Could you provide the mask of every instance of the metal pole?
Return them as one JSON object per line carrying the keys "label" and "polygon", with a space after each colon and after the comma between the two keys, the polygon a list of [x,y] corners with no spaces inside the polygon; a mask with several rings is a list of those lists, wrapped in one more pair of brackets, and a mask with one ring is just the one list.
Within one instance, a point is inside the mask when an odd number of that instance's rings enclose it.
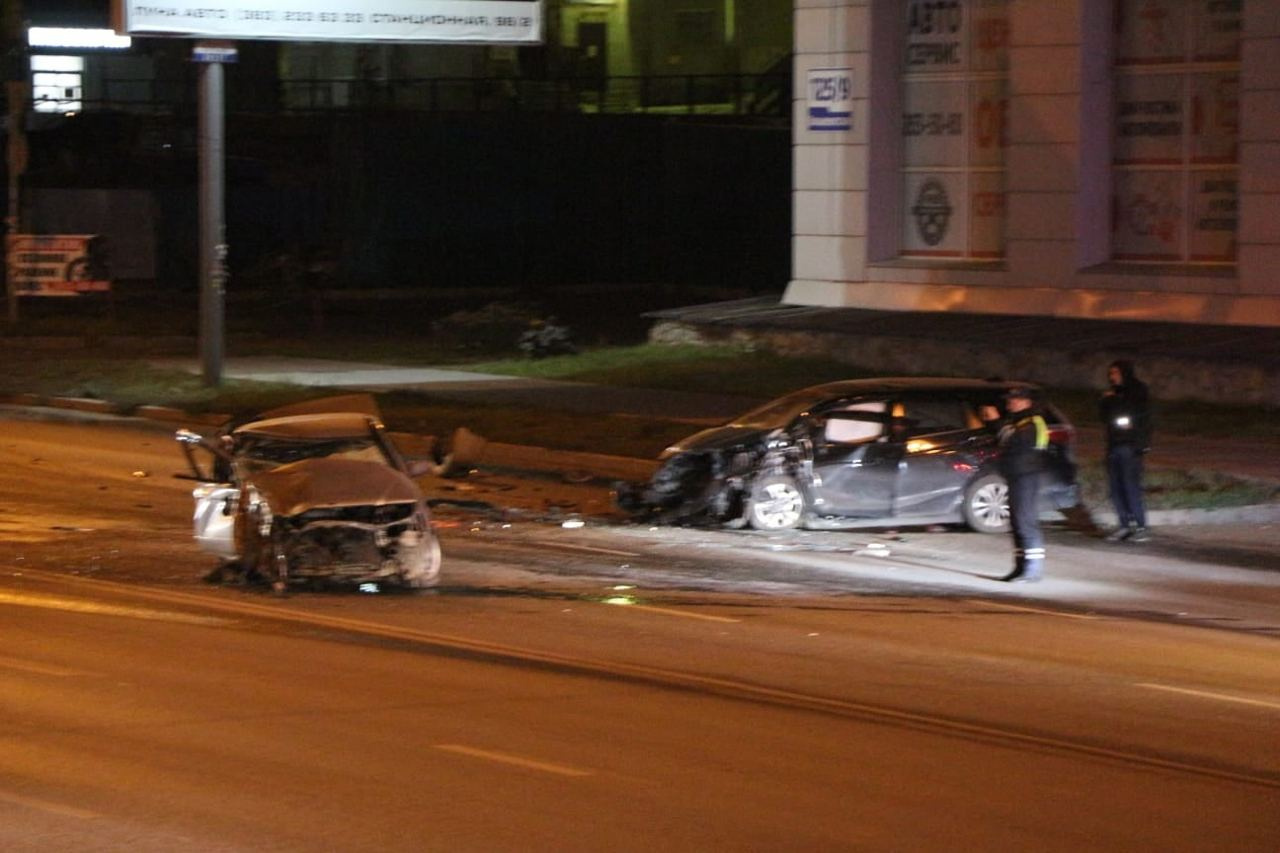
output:
{"label": "metal pole", "polygon": [[9,80],[6,85],[9,104],[7,166],[8,175],[7,204],[5,219],[5,240],[3,248],[8,322],[12,327],[19,321],[18,292],[13,273],[14,267],[9,264],[9,244],[21,231],[21,177],[26,168],[27,160],[27,143],[25,135],[25,115],[27,91],[26,82]]}
{"label": "metal pole", "polygon": [[16,325],[19,318],[17,289],[8,262],[8,240],[20,232],[21,188],[20,179],[27,166],[27,143],[25,135],[27,96],[26,28],[24,22],[22,0],[4,0],[2,17],[3,57],[4,82],[8,103],[7,163],[8,179],[5,219],[5,240],[0,252],[3,256],[8,324]]}
{"label": "metal pole", "polygon": [[216,386],[221,383],[224,343],[224,308],[227,246],[225,242],[224,199],[224,111],[223,70],[221,62],[201,62],[200,66],[199,129],[200,197],[199,201],[200,241],[199,255],[200,273],[200,345],[205,385]]}

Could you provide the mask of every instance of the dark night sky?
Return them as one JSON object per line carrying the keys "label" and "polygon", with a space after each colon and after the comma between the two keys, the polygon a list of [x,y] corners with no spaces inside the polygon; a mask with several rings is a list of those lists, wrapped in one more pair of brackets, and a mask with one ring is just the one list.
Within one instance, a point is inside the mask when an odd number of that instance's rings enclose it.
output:
{"label": "dark night sky", "polygon": [[5,0],[5,2],[20,2],[24,17],[35,26],[77,26],[108,27],[110,18],[110,0]]}

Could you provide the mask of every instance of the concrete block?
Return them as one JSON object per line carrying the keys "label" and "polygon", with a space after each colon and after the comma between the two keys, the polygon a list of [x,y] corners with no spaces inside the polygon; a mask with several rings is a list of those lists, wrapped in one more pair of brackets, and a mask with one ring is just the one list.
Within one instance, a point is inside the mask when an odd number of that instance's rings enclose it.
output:
{"label": "concrete block", "polygon": [[1074,144],[1079,138],[1079,95],[1058,94],[1054,95],[1042,94],[1038,95],[1015,96],[1010,98],[1008,139],[1011,144],[1026,143]]}
{"label": "concrete block", "polygon": [[798,278],[832,281],[859,280],[865,277],[866,243],[864,238],[856,237],[821,236],[796,236],[793,240],[793,274]]}
{"label": "concrete block", "polygon": [[806,54],[839,52],[848,49],[845,45],[838,44],[832,35],[835,25],[835,11],[829,7],[820,8],[798,8],[794,14],[794,43],[797,56]]}
{"label": "concrete block", "polygon": [[1021,191],[1046,192],[1051,191],[1074,192],[1078,184],[1077,172],[1078,158],[1076,147],[1072,145],[1054,144],[1023,144],[1009,146],[1006,150],[1006,186],[1010,192]]}
{"label": "concrete block", "polygon": [[1273,142],[1280,141],[1280,90],[1251,90],[1245,89],[1240,92],[1240,142]]}
{"label": "concrete block", "polygon": [[125,407],[110,401],[91,398],[63,397],[51,397],[46,400],[45,405],[51,407],[85,412],[107,414],[121,414],[128,410]]}
{"label": "concrete block", "polygon": [[1075,197],[1073,193],[1055,192],[1009,192],[1006,197],[1008,214],[1006,225],[1006,233],[1009,240],[1023,239],[1048,240],[1075,240]]}
{"label": "concrete block", "polygon": [[1273,193],[1280,192],[1280,140],[1273,141],[1242,142],[1239,149],[1240,165],[1240,193]]}
{"label": "concrete block", "polygon": [[1041,0],[1041,2],[1009,2],[1010,31],[1011,42],[1015,47],[1031,45],[1070,45],[1079,44],[1081,40],[1081,4],[1092,0]]}
{"label": "concrete block", "polygon": [[867,177],[867,145],[798,145],[793,148],[794,190],[865,190]]}
{"label": "concrete block", "polygon": [[793,230],[796,235],[849,236],[865,236],[866,226],[866,193],[854,191],[797,191],[793,196],[794,209],[793,218]]}
{"label": "concrete block", "polygon": [[[1280,37],[1276,38],[1261,38],[1243,39],[1241,47],[1242,84],[1244,89],[1280,89]],[[1280,20],[1280,7],[1277,7],[1273,15]]]}
{"label": "concrete block", "polygon": [[1079,93],[1081,80],[1079,47],[1073,45],[1063,46],[1023,46],[1011,50],[1009,84],[1011,93],[1021,95],[1046,94],[1054,95]]}
{"label": "concrete block", "polygon": [[1280,206],[1280,193],[1242,193],[1239,198],[1238,242],[1242,244],[1264,244],[1280,246]]}

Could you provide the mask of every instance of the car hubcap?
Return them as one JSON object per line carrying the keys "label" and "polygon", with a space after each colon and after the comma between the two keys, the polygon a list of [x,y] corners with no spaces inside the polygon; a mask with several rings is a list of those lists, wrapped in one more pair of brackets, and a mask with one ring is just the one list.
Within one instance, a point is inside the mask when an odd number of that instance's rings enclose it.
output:
{"label": "car hubcap", "polygon": [[988,527],[999,527],[1007,523],[1009,515],[1007,499],[1008,490],[1006,485],[999,483],[989,483],[976,491],[973,495],[971,502],[974,517],[979,520],[982,525]]}
{"label": "car hubcap", "polygon": [[781,483],[774,483],[765,487],[763,498],[757,502],[755,511],[757,517],[765,527],[782,528],[792,526],[798,522],[802,509],[802,499],[796,487]]}

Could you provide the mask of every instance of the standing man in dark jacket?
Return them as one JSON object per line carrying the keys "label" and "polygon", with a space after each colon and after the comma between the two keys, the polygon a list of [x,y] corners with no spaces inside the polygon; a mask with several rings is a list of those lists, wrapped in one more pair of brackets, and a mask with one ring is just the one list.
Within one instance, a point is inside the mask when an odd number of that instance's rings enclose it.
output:
{"label": "standing man in dark jacket", "polygon": [[1111,500],[1117,515],[1118,527],[1107,536],[1108,541],[1144,541],[1148,539],[1143,488],[1143,460],[1150,447],[1152,427],[1147,385],[1135,376],[1133,362],[1126,360],[1117,360],[1110,365],[1108,371],[1109,389],[1102,395],[1099,405],[1100,418],[1106,433],[1106,462]]}
{"label": "standing man in dark jacket", "polygon": [[1006,393],[1007,418],[999,433],[999,468],[1008,485],[1010,518],[1015,550],[1014,570],[1001,580],[1009,582],[1035,582],[1041,578],[1045,556],[1044,539],[1039,520],[1039,482],[1049,441],[1048,429],[1033,400],[1030,389],[1015,386]]}

